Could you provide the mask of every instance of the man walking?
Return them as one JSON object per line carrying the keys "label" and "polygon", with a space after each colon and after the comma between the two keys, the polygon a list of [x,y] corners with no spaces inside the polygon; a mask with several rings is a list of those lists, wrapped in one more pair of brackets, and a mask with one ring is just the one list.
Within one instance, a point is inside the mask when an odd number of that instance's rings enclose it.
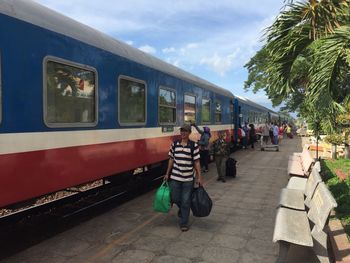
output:
{"label": "man walking", "polygon": [[178,214],[179,220],[179,224],[181,231],[188,231],[189,227],[188,223],[190,214],[191,196],[194,184],[194,170],[196,171],[195,175],[198,183],[203,184],[202,180],[200,162],[199,148],[197,144],[189,139],[189,136],[191,132],[191,125],[185,124],[180,128],[181,140],[173,142],[169,152],[169,160],[167,170],[163,180],[170,180],[169,184],[171,191],[171,196],[172,202],[176,204],[179,208]]}

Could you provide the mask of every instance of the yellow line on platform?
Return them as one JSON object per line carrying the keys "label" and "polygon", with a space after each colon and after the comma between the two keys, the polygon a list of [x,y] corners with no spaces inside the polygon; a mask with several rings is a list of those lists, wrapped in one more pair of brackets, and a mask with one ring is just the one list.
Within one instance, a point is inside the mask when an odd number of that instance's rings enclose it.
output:
{"label": "yellow line on platform", "polygon": [[129,238],[135,233],[140,230],[147,225],[157,218],[161,216],[163,214],[155,214],[149,219],[143,223],[132,230],[128,232],[119,238],[115,240],[93,256],[87,259],[85,262],[94,262],[98,259],[105,256],[113,247],[128,239]]}
{"label": "yellow line on platform", "polygon": [[[161,214],[160,213],[153,215],[151,218],[144,222],[143,223],[132,230],[126,233],[109,244],[101,250],[94,255],[89,258],[84,262],[89,263],[95,262],[102,257],[106,256],[106,254],[112,250],[114,246],[118,245],[122,242],[128,239],[135,233],[139,231],[146,226],[159,217],[165,214]],[[214,176],[204,182],[204,185],[206,185],[214,179],[215,179],[215,176]]]}

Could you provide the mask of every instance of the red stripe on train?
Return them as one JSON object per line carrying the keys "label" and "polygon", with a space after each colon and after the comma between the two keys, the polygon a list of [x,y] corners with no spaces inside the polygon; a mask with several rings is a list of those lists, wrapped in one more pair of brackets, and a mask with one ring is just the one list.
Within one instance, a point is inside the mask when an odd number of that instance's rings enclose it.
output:
{"label": "red stripe on train", "polygon": [[141,167],[145,165],[158,162],[167,158],[169,147],[172,141],[171,137],[153,138],[152,139],[131,141],[65,148],[30,152],[14,154],[0,155],[0,207],[15,203],[72,186],[102,178],[107,176]]}
{"label": "red stripe on train", "polygon": [[[84,183],[96,180],[108,176],[127,171],[150,164],[159,162],[168,158],[167,155],[174,136],[163,137],[92,145],[63,148],[20,153],[0,155],[0,207],[2,207],[53,192]],[[193,134],[192,139],[197,140],[200,136],[197,134]],[[217,132],[212,132],[213,139],[217,137]],[[232,135],[232,130],[227,130],[228,134]]]}

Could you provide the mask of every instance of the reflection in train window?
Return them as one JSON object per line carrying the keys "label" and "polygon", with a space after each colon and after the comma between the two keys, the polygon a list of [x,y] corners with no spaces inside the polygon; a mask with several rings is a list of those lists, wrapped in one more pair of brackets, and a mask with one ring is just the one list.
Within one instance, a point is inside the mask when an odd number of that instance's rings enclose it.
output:
{"label": "reflection in train window", "polygon": [[45,120],[48,125],[59,126],[65,125],[88,126],[94,125],[96,121],[96,99],[95,76],[95,72],[92,70],[78,67],[73,65],[69,65],[54,61],[48,60],[46,64],[46,113]]}
{"label": "reflection in train window", "polygon": [[210,123],[210,99],[204,98],[202,100],[202,123]]}
{"label": "reflection in train window", "polygon": [[222,120],[222,116],[221,101],[219,100],[215,100],[215,121],[216,123],[220,123]]}
{"label": "reflection in train window", "polygon": [[165,88],[160,88],[159,91],[159,123],[164,124],[175,124],[176,122],[176,95],[175,91]]}
{"label": "reflection in train window", "polygon": [[138,125],[146,123],[146,87],[145,82],[134,79],[126,77],[121,77],[119,80],[119,120],[120,124],[130,125],[134,124]]}
{"label": "reflection in train window", "polygon": [[192,95],[185,94],[184,99],[184,122],[191,122],[195,123],[196,121],[196,97]]}

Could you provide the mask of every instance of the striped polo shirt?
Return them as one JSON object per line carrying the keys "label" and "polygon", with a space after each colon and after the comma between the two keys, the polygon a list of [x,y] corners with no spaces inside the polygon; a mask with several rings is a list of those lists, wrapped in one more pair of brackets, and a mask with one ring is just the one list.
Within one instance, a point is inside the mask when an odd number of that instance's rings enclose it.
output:
{"label": "striped polo shirt", "polygon": [[192,155],[190,142],[188,142],[186,146],[182,146],[180,141],[175,141],[172,145],[169,152],[169,157],[174,160],[174,162],[170,177],[172,179],[177,181],[186,182],[193,181],[194,175],[194,161],[199,159],[200,157],[198,144],[193,142],[194,146],[193,153],[193,157]]}

